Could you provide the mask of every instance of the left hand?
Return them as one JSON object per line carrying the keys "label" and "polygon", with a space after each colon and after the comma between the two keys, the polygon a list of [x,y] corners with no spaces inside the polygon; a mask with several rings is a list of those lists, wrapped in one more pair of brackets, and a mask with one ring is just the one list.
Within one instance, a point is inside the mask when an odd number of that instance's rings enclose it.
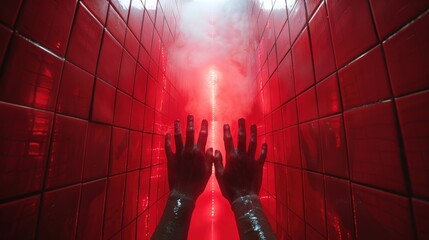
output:
{"label": "left hand", "polygon": [[185,147],[183,144],[180,121],[176,119],[174,126],[174,133],[176,148],[176,153],[173,153],[171,146],[171,138],[170,134],[167,134],[165,140],[165,149],[167,157],[168,171],[168,178],[170,191],[185,195],[195,201],[204,190],[211,174],[212,161],[213,157],[213,149],[209,148],[205,153],[205,148],[208,136],[208,123],[205,119],[202,122],[197,144],[194,144],[194,135],[195,131],[194,126],[194,119],[192,115],[188,115],[187,119],[186,138]]}

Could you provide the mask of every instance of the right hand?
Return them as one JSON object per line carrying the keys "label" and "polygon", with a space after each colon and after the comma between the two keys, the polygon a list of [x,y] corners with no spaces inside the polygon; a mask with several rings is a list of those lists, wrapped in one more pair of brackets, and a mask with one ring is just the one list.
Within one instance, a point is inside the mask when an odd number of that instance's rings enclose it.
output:
{"label": "right hand", "polygon": [[246,136],[245,119],[239,119],[238,122],[239,127],[238,132],[238,145],[236,149],[234,147],[233,141],[228,123],[224,125],[224,140],[226,156],[226,165],[224,169],[221,152],[216,150],[214,158],[215,172],[216,177],[223,195],[231,204],[237,198],[248,195],[258,195],[261,187],[262,181],[263,167],[267,154],[267,144],[263,143],[261,154],[258,160],[255,160],[255,155],[257,143],[257,132],[256,125],[251,125],[250,134],[250,140],[248,149],[246,152]]}

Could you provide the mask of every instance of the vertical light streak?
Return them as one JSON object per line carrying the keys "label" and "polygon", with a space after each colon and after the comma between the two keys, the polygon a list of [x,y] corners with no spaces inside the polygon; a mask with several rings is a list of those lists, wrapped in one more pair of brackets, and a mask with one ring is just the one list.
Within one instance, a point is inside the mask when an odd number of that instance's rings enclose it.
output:
{"label": "vertical light streak", "polygon": [[[211,111],[212,109],[211,116],[211,126],[212,130],[211,139],[213,149],[215,149],[215,142],[216,136],[215,125],[215,121],[216,99],[216,88],[218,77],[215,69],[211,69],[209,75],[209,83],[211,94]],[[212,168],[211,190],[211,207],[212,235],[212,240],[214,239],[214,225],[215,207],[214,192],[215,184],[215,180],[213,176],[214,174],[214,165]]]}

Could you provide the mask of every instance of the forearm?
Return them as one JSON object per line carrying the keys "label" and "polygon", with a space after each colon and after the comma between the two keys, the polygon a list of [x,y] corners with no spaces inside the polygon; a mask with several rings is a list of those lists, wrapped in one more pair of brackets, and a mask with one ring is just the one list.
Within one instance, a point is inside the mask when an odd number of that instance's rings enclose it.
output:
{"label": "forearm", "polygon": [[240,239],[245,240],[262,239],[260,240],[271,239],[276,239],[275,235],[271,227],[268,222],[264,213],[259,199],[257,195],[248,195],[235,199],[231,204],[233,212],[234,212],[236,221],[240,236]]}
{"label": "forearm", "polygon": [[153,240],[175,239],[182,240],[186,240],[191,219],[192,214],[195,206],[195,203],[193,199],[187,196],[174,191],[172,191],[169,197],[161,219],[152,237]]}

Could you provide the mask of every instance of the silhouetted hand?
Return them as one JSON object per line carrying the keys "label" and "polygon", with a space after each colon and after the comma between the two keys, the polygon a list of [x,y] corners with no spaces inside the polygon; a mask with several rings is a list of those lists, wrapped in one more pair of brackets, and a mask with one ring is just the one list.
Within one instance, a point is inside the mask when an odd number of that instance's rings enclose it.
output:
{"label": "silhouetted hand", "polygon": [[246,136],[245,119],[238,119],[238,144],[236,150],[234,147],[229,125],[224,125],[224,140],[226,156],[226,164],[225,168],[223,167],[221,154],[217,149],[215,154],[214,161],[216,177],[223,195],[231,203],[239,197],[251,195],[258,195],[259,193],[262,181],[263,167],[267,154],[267,145],[264,143],[262,147],[262,151],[258,160],[255,160],[255,155],[257,144],[257,132],[256,125],[251,125],[250,134],[250,140],[248,149],[246,152]]}
{"label": "silhouetted hand", "polygon": [[187,119],[186,140],[184,147],[183,144],[180,121],[176,119],[174,126],[174,134],[176,146],[176,153],[173,153],[171,147],[171,138],[170,134],[166,134],[165,147],[167,157],[168,169],[168,178],[170,191],[185,195],[195,201],[204,190],[211,174],[211,170],[213,154],[213,149],[211,148],[204,153],[208,135],[208,123],[205,119],[202,122],[197,145],[194,144],[194,135],[195,131],[194,126],[194,119],[192,115],[189,115]]}

